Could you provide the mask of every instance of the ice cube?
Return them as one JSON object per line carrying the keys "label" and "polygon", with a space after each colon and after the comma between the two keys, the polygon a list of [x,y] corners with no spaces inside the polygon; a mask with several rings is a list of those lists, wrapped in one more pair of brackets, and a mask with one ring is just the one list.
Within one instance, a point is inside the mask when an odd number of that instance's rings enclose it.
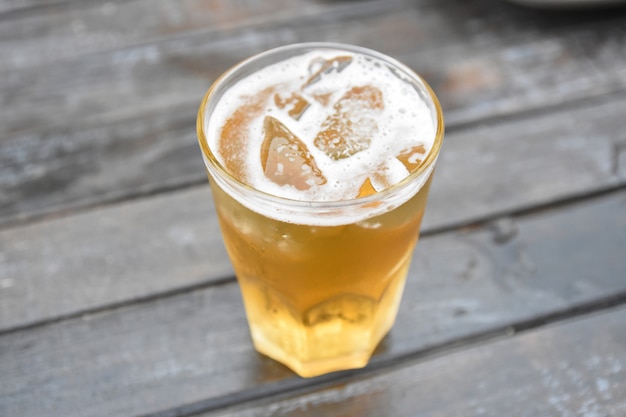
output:
{"label": "ice cube", "polygon": [[425,151],[424,145],[420,145],[405,149],[399,153],[396,157],[407,169],[409,173],[414,171],[422,162]]}
{"label": "ice cube", "polygon": [[288,114],[294,119],[298,120],[309,106],[309,102],[297,92],[293,92],[292,94],[287,97],[284,97],[279,94],[274,94],[274,101],[277,106],[281,109],[287,109]]}
{"label": "ice cube", "polygon": [[327,180],[317,166],[314,159],[303,142],[299,139],[285,126],[279,120],[267,115],[264,120],[264,139],[261,149],[261,162],[266,177],[279,185],[291,185],[300,190],[306,190],[315,185],[323,185]]}
{"label": "ice cube", "polygon": [[342,72],[352,61],[352,57],[348,56],[338,56],[327,60],[319,58],[313,60],[310,65],[309,68],[311,75],[307,81],[303,84],[301,88],[304,89],[320,81],[323,76],[332,72]]}
{"label": "ice cube", "polygon": [[377,116],[384,108],[383,94],[378,88],[368,85],[354,87],[345,93],[333,106],[334,111],[322,124],[321,129],[314,141],[315,146],[326,153],[330,158],[337,160],[349,157],[370,147],[371,139],[378,131]]}

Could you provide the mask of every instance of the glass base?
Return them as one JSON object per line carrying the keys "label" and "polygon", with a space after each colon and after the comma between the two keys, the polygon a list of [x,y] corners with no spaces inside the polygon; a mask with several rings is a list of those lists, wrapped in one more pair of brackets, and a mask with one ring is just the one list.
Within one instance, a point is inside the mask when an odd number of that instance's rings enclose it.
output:
{"label": "glass base", "polygon": [[[312,307],[300,314],[296,314],[275,296],[269,296],[267,288],[263,291],[264,303],[247,303],[247,308],[252,340],[257,351],[284,364],[303,377],[312,377],[331,372],[365,367],[371,356],[381,341],[391,329],[396,317],[405,282],[409,258],[393,276],[381,297],[377,300],[355,294],[341,294]],[[244,299],[251,300],[251,287],[247,286],[244,292]],[[262,314],[269,310],[272,312],[272,318]]]}
{"label": "glass base", "polygon": [[303,362],[288,354],[278,347],[265,340],[262,335],[253,335],[253,341],[255,349],[260,353],[283,364],[303,378],[308,378],[343,370],[356,369],[365,367],[368,363],[373,351],[356,352],[343,356],[309,361]]}

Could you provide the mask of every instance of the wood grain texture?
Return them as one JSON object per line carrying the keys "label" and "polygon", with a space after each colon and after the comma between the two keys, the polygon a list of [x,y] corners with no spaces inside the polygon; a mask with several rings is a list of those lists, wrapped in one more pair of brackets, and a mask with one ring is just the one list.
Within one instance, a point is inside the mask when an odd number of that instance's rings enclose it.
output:
{"label": "wood grain texture", "polygon": [[183,104],[197,106],[211,81],[233,64],[262,50],[288,43],[307,41],[342,41],[371,47],[399,58],[424,75],[440,95],[451,123],[478,119],[528,108],[535,108],[612,91],[622,91],[624,86],[624,26],[618,16],[588,23],[576,19],[569,25],[536,24],[540,19],[525,18],[510,8],[477,2],[461,2],[448,0],[399,10],[393,9],[371,16],[358,15],[359,7],[353,7],[353,14],[329,15],[327,19],[295,19],[247,28],[191,34],[80,57],[68,58],[55,63],[10,72],[0,87],[4,97],[0,107],[0,137],[69,125],[74,128],[158,112],[164,115]]}
{"label": "wood grain texture", "polygon": [[[63,4],[68,2],[68,0],[0,0],[0,13],[4,14],[0,16],[1,17],[6,17],[6,15],[9,15],[22,12],[29,13],[41,6],[46,6]],[[39,13],[39,11],[35,11],[35,13]]]}
{"label": "wood grain texture", "polygon": [[[626,139],[622,129],[626,105],[626,8],[599,13],[549,14],[525,10],[497,0],[0,0],[0,416],[117,416],[232,415],[325,416],[342,415],[427,416],[617,417],[626,414]],[[433,186],[423,239],[418,246],[396,325],[378,349],[369,368],[306,380],[253,351],[238,288],[222,244],[194,133],[196,107],[209,84],[230,65],[261,50],[288,43],[312,40],[348,42],[374,48],[400,59],[424,75],[440,96],[446,114],[448,133]],[[587,318],[513,334],[578,314]],[[620,304],[603,314],[589,313]]]}
{"label": "wood grain texture", "polygon": [[[237,286],[232,282],[165,298],[0,336],[0,401],[7,415],[36,416],[55,414],[67,416],[141,415],[200,403],[200,408],[231,404],[305,386],[312,381],[297,378],[284,367],[255,353],[250,342]],[[626,193],[622,192],[567,208],[499,223],[488,229],[444,234],[423,239],[418,247],[396,325],[373,359],[375,366],[393,363],[399,358],[479,333],[492,331],[590,303],[601,303],[608,298],[626,294],[626,259],[622,256],[626,242]],[[567,358],[568,351],[559,347],[555,351]],[[607,332],[605,336],[612,334],[623,337],[625,332]],[[597,351],[599,358],[605,358],[603,351]],[[474,381],[465,388],[477,387]]]}
{"label": "wood grain texture", "polygon": [[[206,185],[187,190],[88,211],[75,215],[0,231],[0,280],[10,283],[11,287],[0,293],[0,329],[6,329],[109,305],[209,282],[232,273],[224,253],[209,190]],[[626,100],[613,100],[576,109],[549,113],[543,116],[482,125],[474,128],[452,131],[447,135],[432,188],[424,225],[426,231],[470,223],[519,210],[593,192],[626,183],[626,164],[619,162],[619,145],[623,139],[621,128],[626,110]],[[169,176],[156,173],[185,169],[190,177],[197,171],[205,182],[202,165],[195,143],[190,143],[186,153],[168,152],[171,142],[164,136],[154,136],[154,160],[143,165],[146,171],[138,175],[154,176],[167,183]],[[128,171],[119,167],[100,179],[120,186],[133,180],[124,176]],[[124,164],[131,166],[146,155],[127,153]],[[184,168],[185,155],[189,155],[189,164]],[[103,147],[102,153],[116,152]]]}
{"label": "wood grain texture", "polygon": [[200,416],[237,416],[242,417],[265,416],[322,416],[399,417],[420,416],[447,417],[451,416],[478,417],[515,416],[519,417],[608,416],[626,415],[626,309],[622,308],[584,318],[546,327],[508,339],[466,349],[436,358],[403,363],[394,370],[353,381],[311,391],[303,395],[281,400],[269,399],[258,405],[236,408],[230,411],[204,414]]}
{"label": "wood grain texture", "polygon": [[223,246],[216,215],[208,187],[202,189],[168,194],[131,203],[120,204],[94,213],[80,213],[70,218],[30,225],[23,228],[3,231],[0,241],[0,328],[4,329],[73,314],[82,310],[139,299],[195,286],[232,276],[232,268]]}
{"label": "wood grain texture", "polygon": [[156,42],[172,37],[181,37],[199,32],[206,33],[280,24],[294,25],[303,22],[361,18],[370,15],[382,15],[401,10],[442,8],[448,20],[455,21],[446,28],[452,32],[465,32],[474,36],[478,28],[485,26],[503,36],[511,36],[511,29],[525,34],[530,30],[537,29],[550,34],[577,26],[592,24],[612,16],[615,12],[560,15],[539,13],[483,0],[468,0],[464,2],[453,0],[360,0],[309,1],[303,0],[267,0],[262,2],[247,0],[232,2],[221,0],[110,0],[105,2],[72,0],[0,0],[0,13],[13,12],[0,27],[0,36],[4,41],[0,46],[0,70],[19,70],[34,66],[46,65],[59,60],[116,49]]}
{"label": "wood grain texture", "polygon": [[[491,1],[396,2],[387,10],[379,3],[339,3],[335,6],[323,3],[289,21],[290,11],[276,14],[276,21],[238,28],[197,32],[71,57],[7,72],[0,85],[0,220],[37,213],[50,212],[136,195],[141,192],[197,182],[200,177],[199,156],[193,156],[193,124],[198,103],[212,80],[234,63],[261,50],[287,43],[312,40],[340,41],[361,44],[395,56],[425,75],[441,97],[449,127],[532,110],[623,90],[626,85],[625,29],[621,15],[550,19]],[[148,3],[131,1],[120,3],[127,7]],[[318,11],[340,7],[342,14]],[[18,48],[7,48],[12,53],[27,53]],[[79,50],[69,44],[67,51]]]}
{"label": "wood grain texture", "polygon": [[[182,37],[196,32],[213,33],[252,26],[269,25],[277,22],[307,18],[331,13],[336,16],[370,14],[395,8],[408,6],[409,2],[405,0],[368,1],[354,2],[338,1],[266,0],[261,2],[253,0],[226,1],[222,0],[123,0],[58,2],[60,3],[49,8],[51,2],[40,7],[12,14],[12,18],[0,24],[0,39],[5,40],[0,46],[0,72],[7,70],[21,70],[79,56],[155,42],[172,37]],[[0,1],[0,13],[11,7]]]}

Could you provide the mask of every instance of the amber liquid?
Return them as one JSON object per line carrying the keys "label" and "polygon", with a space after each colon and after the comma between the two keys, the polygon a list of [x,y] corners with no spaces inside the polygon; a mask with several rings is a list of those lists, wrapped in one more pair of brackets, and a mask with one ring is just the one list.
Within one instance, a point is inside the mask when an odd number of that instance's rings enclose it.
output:
{"label": "amber liquid", "polygon": [[404,204],[388,212],[357,223],[330,227],[292,224],[265,217],[241,205],[210,180],[226,247],[234,267],[241,289],[253,341],[258,351],[288,366],[304,378],[329,372],[365,366],[377,345],[393,325],[398,309],[414,247],[417,241],[430,183],[430,178],[419,192]]}

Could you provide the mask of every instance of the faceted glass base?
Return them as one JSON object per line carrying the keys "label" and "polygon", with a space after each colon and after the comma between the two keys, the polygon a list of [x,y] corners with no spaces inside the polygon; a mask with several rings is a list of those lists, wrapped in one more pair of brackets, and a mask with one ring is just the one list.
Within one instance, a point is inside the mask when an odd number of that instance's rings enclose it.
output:
{"label": "faceted glass base", "polygon": [[406,259],[394,275],[378,300],[356,294],[340,294],[322,302],[298,314],[294,310],[282,297],[266,287],[251,285],[249,280],[242,287],[253,342],[257,351],[284,364],[303,377],[311,377],[330,372],[364,367],[379,343],[392,327],[396,317],[404,286],[410,259]]}

